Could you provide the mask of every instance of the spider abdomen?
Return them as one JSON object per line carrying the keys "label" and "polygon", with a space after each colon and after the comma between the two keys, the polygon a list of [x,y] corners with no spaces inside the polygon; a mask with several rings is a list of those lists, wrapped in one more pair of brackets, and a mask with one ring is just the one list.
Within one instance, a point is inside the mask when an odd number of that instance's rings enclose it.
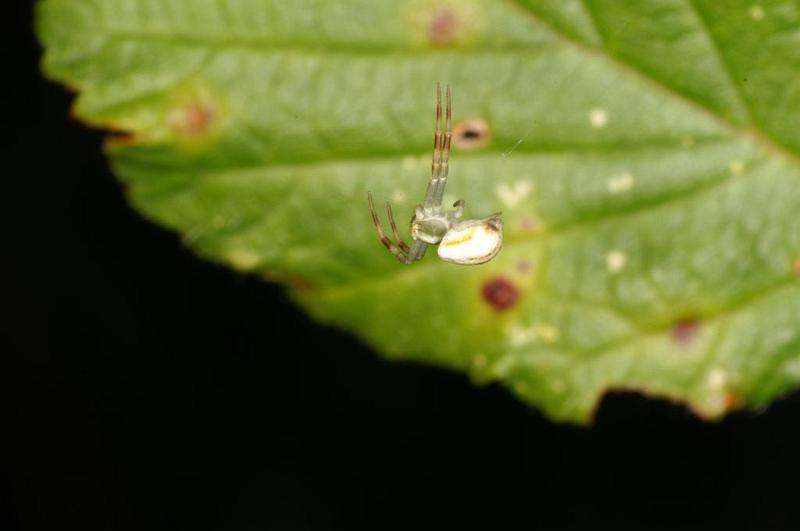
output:
{"label": "spider abdomen", "polygon": [[487,262],[496,256],[502,246],[503,234],[503,223],[497,216],[478,220],[468,220],[455,224],[445,235],[439,244],[438,254],[441,259],[448,262],[464,265],[475,265]]}

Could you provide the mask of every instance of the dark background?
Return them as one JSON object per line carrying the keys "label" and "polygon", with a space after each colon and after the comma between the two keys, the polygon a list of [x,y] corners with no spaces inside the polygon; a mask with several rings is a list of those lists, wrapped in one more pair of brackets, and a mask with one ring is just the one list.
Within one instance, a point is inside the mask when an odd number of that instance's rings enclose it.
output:
{"label": "dark background", "polygon": [[5,11],[3,153],[3,264],[11,269],[4,274],[1,407],[0,529],[204,529],[430,529],[800,529],[800,500],[797,489],[800,466],[800,396],[794,395],[759,413],[738,413],[717,424],[703,424],[678,406],[629,394],[606,397],[593,427],[585,429],[551,423],[497,386],[474,388],[463,375],[423,366],[385,362],[347,333],[315,324],[289,302],[282,287],[238,274],[195,257],[175,235],[145,222],[127,204],[99,149],[103,135],[69,120],[70,95],[38,74],[40,51],[31,32],[31,1],[13,0]]}

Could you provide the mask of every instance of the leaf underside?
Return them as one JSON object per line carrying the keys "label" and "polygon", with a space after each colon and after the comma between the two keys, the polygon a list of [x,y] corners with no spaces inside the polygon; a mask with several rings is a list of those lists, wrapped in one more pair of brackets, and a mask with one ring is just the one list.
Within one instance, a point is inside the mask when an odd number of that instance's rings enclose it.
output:
{"label": "leaf underside", "polygon": [[[636,390],[682,402],[703,417],[715,418],[734,408],[759,408],[800,381],[800,22],[800,1],[642,0],[346,0],[42,0],[39,5],[38,31],[45,48],[44,67],[48,75],[78,90],[75,114],[90,124],[120,132],[106,145],[110,160],[136,207],[147,217],[182,234],[187,244],[206,257],[287,283],[296,299],[320,320],[347,328],[388,356],[460,368],[479,382],[499,381],[555,419],[585,423],[607,390]],[[369,219],[365,194],[389,200],[403,222],[423,196],[430,170],[434,87],[437,80],[453,87],[456,130],[446,202],[465,199],[469,218],[502,211],[506,229],[504,248],[495,260],[480,267],[460,267],[439,261],[434,251],[412,267],[401,266],[380,244]],[[476,122],[489,128],[469,136],[463,132]]]}

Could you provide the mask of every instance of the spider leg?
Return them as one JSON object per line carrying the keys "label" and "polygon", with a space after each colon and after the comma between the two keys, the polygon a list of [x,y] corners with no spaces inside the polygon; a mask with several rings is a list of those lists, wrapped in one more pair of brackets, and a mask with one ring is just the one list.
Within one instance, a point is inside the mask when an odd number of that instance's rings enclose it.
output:
{"label": "spider leg", "polygon": [[441,169],[441,157],[443,141],[442,130],[441,86],[437,83],[436,90],[436,129],[435,129],[431,171],[431,176],[428,184],[424,205],[426,212],[436,206],[434,199],[435,194]]}
{"label": "spider leg", "polygon": [[368,199],[370,212],[374,226],[383,245],[404,264],[409,264],[413,261],[409,259],[406,250],[394,243],[384,232],[380,223],[371,193],[368,191]]}
{"label": "spider leg", "polygon": [[390,204],[387,200],[386,205],[387,214],[394,238],[396,241],[398,246],[407,254],[409,250],[409,247],[402,239],[400,235],[394,219],[392,209]]}
{"label": "spider leg", "polygon": [[426,243],[421,240],[414,240],[411,245],[410,250],[407,257],[408,263],[416,261],[420,259],[424,256],[426,251],[429,244]]}
{"label": "spider leg", "polygon": [[445,188],[449,172],[449,157],[452,135],[452,116],[451,91],[449,86],[446,87],[446,124],[440,161],[439,174],[435,191],[433,195],[433,201],[434,205],[440,206],[442,202]]}

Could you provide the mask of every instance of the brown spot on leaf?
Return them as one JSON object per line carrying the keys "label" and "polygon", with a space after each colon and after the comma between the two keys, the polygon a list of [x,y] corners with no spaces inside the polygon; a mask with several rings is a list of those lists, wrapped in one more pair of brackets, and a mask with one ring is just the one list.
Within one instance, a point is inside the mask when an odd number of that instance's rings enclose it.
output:
{"label": "brown spot on leaf", "polygon": [[685,318],[676,322],[673,328],[672,335],[673,341],[682,348],[687,348],[691,347],[696,339],[699,329],[699,323],[697,319],[693,318]]}
{"label": "brown spot on leaf", "polygon": [[519,260],[516,265],[516,271],[520,274],[527,274],[531,269],[531,265],[529,261],[525,260]]}
{"label": "brown spot on leaf", "polygon": [[739,402],[740,398],[736,393],[732,392],[727,392],[724,397],[724,404],[725,408],[729,410],[735,408]]}
{"label": "brown spot on leaf", "polygon": [[136,133],[128,132],[122,132],[112,131],[105,139],[105,146],[110,149],[133,145],[142,141]]}
{"label": "brown spot on leaf", "polygon": [[309,279],[302,277],[292,277],[288,279],[288,284],[294,289],[300,292],[304,292],[311,291],[315,288],[315,283]]}
{"label": "brown spot on leaf", "polygon": [[530,216],[525,216],[521,218],[520,224],[521,228],[525,231],[535,231],[538,227],[538,223],[536,219]]}
{"label": "brown spot on leaf", "polygon": [[795,276],[796,277],[800,278],[800,258],[798,258],[794,261],[793,268],[793,272]]}
{"label": "brown spot on leaf", "polygon": [[440,7],[433,15],[430,22],[429,31],[429,38],[432,45],[437,46],[445,46],[451,44],[455,40],[457,31],[458,21],[456,14],[453,10],[448,7]]}
{"label": "brown spot on leaf", "polygon": [[169,114],[169,124],[177,133],[189,136],[197,136],[207,132],[212,125],[214,120],[214,109],[207,103],[193,101],[175,109]]}
{"label": "brown spot on leaf", "polygon": [[487,144],[490,138],[490,131],[488,123],[483,118],[470,118],[458,122],[453,129],[453,145],[461,149],[473,149],[481,147]]}
{"label": "brown spot on leaf", "polygon": [[514,306],[518,299],[519,295],[519,291],[512,281],[504,277],[499,276],[490,279],[485,282],[482,288],[482,297],[495,311],[504,311]]}

